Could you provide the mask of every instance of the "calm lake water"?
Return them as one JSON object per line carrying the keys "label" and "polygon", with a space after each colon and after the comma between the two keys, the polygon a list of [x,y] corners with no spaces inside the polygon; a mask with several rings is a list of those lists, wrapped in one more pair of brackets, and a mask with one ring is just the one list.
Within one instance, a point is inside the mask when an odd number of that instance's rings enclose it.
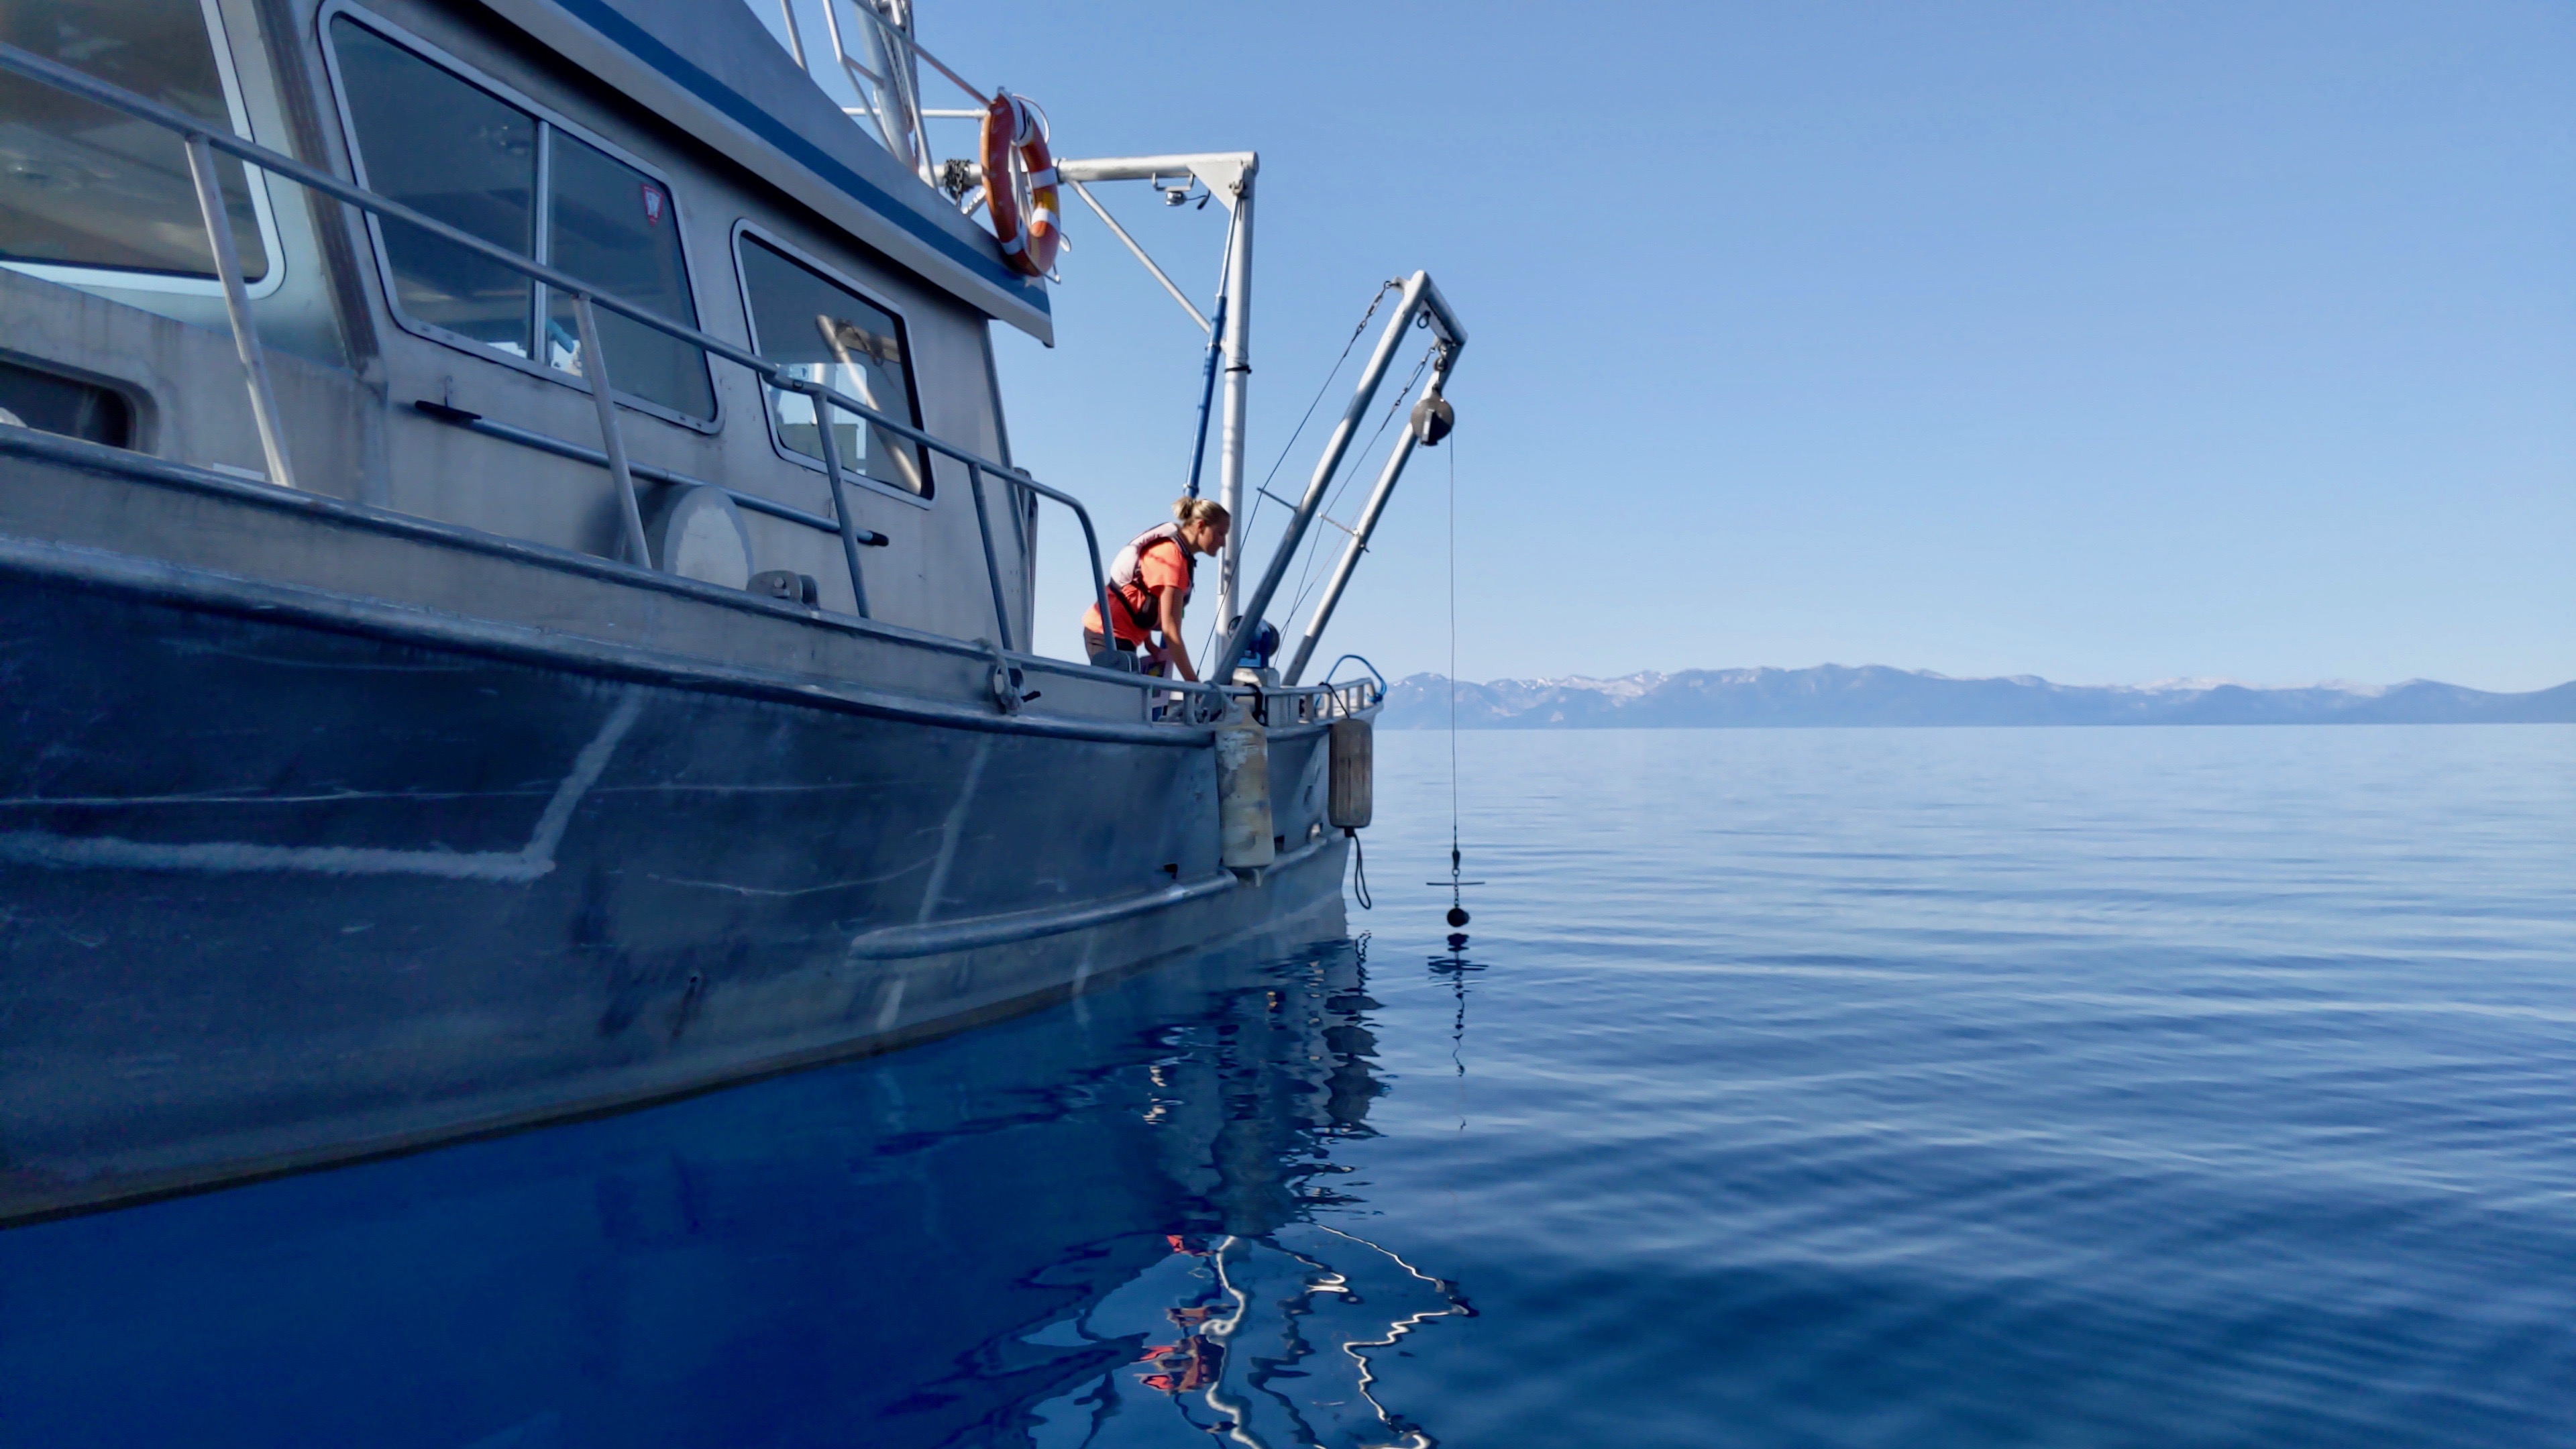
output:
{"label": "calm lake water", "polygon": [[990,1030],[637,1113],[0,1235],[0,1440],[9,1444],[1166,1446],[1229,1441],[1268,1446],[2565,1445],[2576,1441],[2576,727],[2536,727],[1491,733],[1461,738],[1471,942],[1446,948],[1447,738],[1383,734],[1367,938],[1188,963]]}

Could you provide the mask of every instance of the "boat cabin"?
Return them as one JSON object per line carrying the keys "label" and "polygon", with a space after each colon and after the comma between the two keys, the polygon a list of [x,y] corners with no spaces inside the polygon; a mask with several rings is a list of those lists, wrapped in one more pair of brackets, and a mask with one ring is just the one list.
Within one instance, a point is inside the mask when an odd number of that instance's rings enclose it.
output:
{"label": "boat cabin", "polygon": [[[991,236],[849,120],[739,0],[35,0],[0,11],[0,40],[186,113],[785,367],[975,456],[1011,462],[988,328],[997,320],[1052,340],[1044,283],[1012,272]],[[293,476],[271,479],[183,143],[168,131],[26,78],[0,75],[0,420],[559,550],[615,558],[628,552],[573,299],[455,243],[218,157],[215,162]],[[595,322],[654,565],[737,589],[763,574],[794,579],[823,611],[857,612],[812,398],[603,308]],[[868,617],[952,640],[992,638],[998,600],[1018,645],[1028,642],[1037,496],[1008,478],[987,479],[983,525],[966,463],[887,429],[835,411],[833,439],[863,560]]]}
{"label": "boat cabin", "polygon": [[[1027,653],[1037,507],[1095,530],[1078,501],[1014,466],[994,380],[993,323],[1049,337],[1047,295],[962,208],[954,169],[863,131],[742,0],[23,0],[0,9],[0,901],[0,1224],[633,1105],[964,1029],[1216,943],[1333,939],[1367,801],[1376,677],[1297,679],[1412,449],[1465,336],[1424,271],[1413,272],[1228,643],[1221,682],[1176,681]],[[1400,346],[1424,346],[1417,424],[1400,432],[1284,673],[1243,661]],[[1024,139],[1006,182],[1231,175],[1227,296],[1204,396],[1225,359],[1222,495],[1240,485],[1251,155],[1032,162]],[[878,0],[874,62],[917,54],[895,0]]]}

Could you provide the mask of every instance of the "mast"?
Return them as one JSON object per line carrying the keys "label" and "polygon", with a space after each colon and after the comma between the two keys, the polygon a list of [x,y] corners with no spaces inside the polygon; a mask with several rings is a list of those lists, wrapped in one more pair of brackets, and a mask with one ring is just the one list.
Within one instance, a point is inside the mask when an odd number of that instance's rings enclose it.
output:
{"label": "mast", "polygon": [[[1223,260],[1224,335],[1222,339],[1223,400],[1218,500],[1236,520],[1221,558],[1218,594],[1220,627],[1231,623],[1238,595],[1245,451],[1248,430],[1254,199],[1258,153],[1238,152],[1058,160],[1059,174],[1075,183],[1193,176],[1232,212],[1228,250]],[[1139,249],[1138,255],[1159,279],[1164,275]]]}
{"label": "mast", "polygon": [[[1230,629],[1236,610],[1240,558],[1245,530],[1242,526],[1245,452],[1248,429],[1248,386],[1250,374],[1251,290],[1255,176],[1258,156],[1247,153],[1227,203],[1235,210],[1224,274],[1223,411],[1218,500],[1236,524],[1229,528],[1220,563],[1217,619],[1220,630]],[[1210,678],[1230,679],[1231,660],[1210,665]]]}

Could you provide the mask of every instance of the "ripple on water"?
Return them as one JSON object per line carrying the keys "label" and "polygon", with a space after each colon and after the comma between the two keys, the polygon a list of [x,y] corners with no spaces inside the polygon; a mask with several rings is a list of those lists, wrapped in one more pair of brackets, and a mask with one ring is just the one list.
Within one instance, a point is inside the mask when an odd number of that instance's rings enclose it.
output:
{"label": "ripple on water", "polygon": [[0,1418],[17,1442],[429,1445],[1187,1445],[1797,1446],[2568,1445],[2576,1433],[2576,728],[1920,730],[1482,734],[1462,739],[1474,939],[1443,950],[1448,810],[1445,737],[1382,735],[1374,940],[1188,962],[1044,1013],[910,1051],[604,1120],[0,1235]]}

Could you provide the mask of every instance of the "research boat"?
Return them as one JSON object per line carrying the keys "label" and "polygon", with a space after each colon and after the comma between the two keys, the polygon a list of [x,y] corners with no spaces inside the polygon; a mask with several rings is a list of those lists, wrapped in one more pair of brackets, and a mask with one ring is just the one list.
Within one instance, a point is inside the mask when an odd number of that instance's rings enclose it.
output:
{"label": "research boat", "polygon": [[[1054,340],[1039,248],[1059,190],[1130,179],[1210,191],[1228,215],[1221,288],[1206,324],[1219,499],[1242,501],[1256,157],[1245,153],[1050,161],[1018,97],[976,91],[924,50],[899,0],[835,0],[764,15],[709,0],[32,0],[0,21],[0,1221],[80,1211],[637,1104],[962,1029],[1236,936],[1337,933],[1350,842],[1368,816],[1367,735],[1384,683],[1300,679],[1408,456],[1440,435],[1464,330],[1427,274],[1411,275],[1259,579],[1231,541],[1216,571],[1226,679],[1193,685],[1032,650],[1040,521],[1078,527],[1102,593],[1101,540],[1079,499],[1014,465],[993,360],[994,324]],[[1264,620],[1411,329],[1421,327],[1424,391],[1284,668],[1268,662]],[[1003,128],[973,159],[933,155],[923,64]]]}

